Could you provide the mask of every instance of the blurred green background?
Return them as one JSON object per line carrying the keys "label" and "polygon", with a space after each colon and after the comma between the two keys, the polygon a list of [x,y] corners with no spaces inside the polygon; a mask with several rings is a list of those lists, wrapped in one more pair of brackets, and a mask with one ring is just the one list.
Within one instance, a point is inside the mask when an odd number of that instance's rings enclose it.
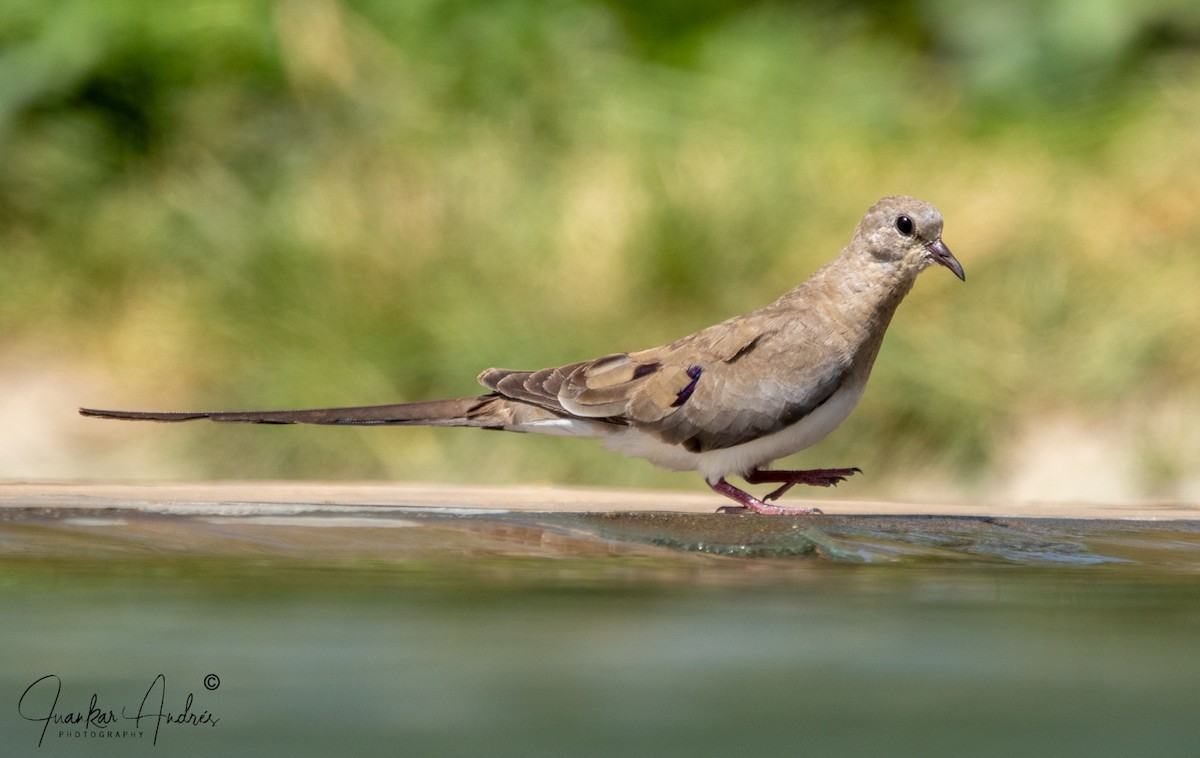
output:
{"label": "blurred green background", "polygon": [[862,467],[867,473],[837,491],[841,497],[1016,499],[1200,499],[1200,6],[1191,0],[1029,0],[990,4],[927,0],[858,3],[557,1],[436,2],[234,1],[178,2],[1,0],[0,30],[0,477],[379,479],[704,488],[698,476],[662,473],[580,442],[458,430],[132,425],[77,418],[76,406],[169,409],[273,408],[380,403],[475,393],[474,375],[488,366],[534,368],[658,344],[771,300],[835,255],[868,205],[885,194],[915,194],[943,210],[946,241],[967,268],[965,285],[940,268],[925,274],[896,317],[863,403],[841,430],[788,465]]}

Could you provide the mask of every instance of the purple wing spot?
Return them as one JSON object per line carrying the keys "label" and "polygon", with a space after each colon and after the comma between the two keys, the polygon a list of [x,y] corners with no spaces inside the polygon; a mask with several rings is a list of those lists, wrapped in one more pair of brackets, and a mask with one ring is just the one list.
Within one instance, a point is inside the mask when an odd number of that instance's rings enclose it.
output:
{"label": "purple wing spot", "polygon": [[703,370],[701,366],[696,365],[687,369],[686,374],[692,379],[677,395],[676,400],[672,403],[672,407],[678,407],[683,405],[692,395],[697,385]]}

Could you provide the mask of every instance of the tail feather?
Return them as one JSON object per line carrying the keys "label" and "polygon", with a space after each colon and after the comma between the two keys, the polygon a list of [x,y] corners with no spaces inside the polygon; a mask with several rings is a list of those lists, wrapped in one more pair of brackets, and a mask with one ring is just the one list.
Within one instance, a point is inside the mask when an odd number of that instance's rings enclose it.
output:
{"label": "tail feather", "polygon": [[107,410],[80,408],[79,413],[84,416],[113,419],[175,422],[204,419],[222,423],[354,425],[408,425],[486,427],[495,425],[495,419],[485,410],[496,396],[485,396],[373,406],[295,410],[260,411],[190,412],[156,412]]}

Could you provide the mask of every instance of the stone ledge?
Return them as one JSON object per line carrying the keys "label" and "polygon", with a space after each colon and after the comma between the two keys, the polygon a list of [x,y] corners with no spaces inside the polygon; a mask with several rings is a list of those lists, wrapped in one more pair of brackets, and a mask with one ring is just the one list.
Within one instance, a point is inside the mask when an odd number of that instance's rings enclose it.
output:
{"label": "stone ledge", "polygon": [[[227,482],[180,483],[54,482],[9,482],[0,482],[0,509],[41,507],[93,509],[111,507],[157,512],[188,509],[194,505],[237,504],[245,513],[274,511],[274,506],[305,505],[434,509],[467,509],[475,511],[558,512],[570,513],[659,511],[696,514],[712,513],[726,501],[715,495],[657,491],[546,487],[506,487],[397,483]],[[953,503],[834,500],[792,497],[788,502],[815,506],[832,515],[913,515],[995,517],[1157,520],[1200,520],[1200,504],[1178,503]]]}

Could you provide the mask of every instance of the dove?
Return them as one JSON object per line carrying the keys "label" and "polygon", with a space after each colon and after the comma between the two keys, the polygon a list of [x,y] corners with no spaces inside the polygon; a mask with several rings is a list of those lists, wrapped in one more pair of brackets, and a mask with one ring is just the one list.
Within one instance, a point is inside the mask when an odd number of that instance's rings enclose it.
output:
{"label": "dove", "polygon": [[[922,271],[937,263],[965,282],[964,269],[942,240],[943,219],[936,207],[912,197],[894,196],[881,199],[864,214],[849,243],[833,260],[772,303],[662,346],[532,371],[490,368],[477,377],[487,392],[475,396],[374,406],[267,411],[159,412],[79,409],[85,417],[173,422],[203,419],[228,423],[467,427],[599,439],[607,448],[670,470],[698,471],[711,489],[737,503],[718,510],[767,514],[812,514],[818,509],[777,505],[776,501],[796,484],[829,487],[861,472],[857,467],[802,470],[772,470],[770,463],[819,443],[848,417],[862,395],[886,331],[898,307]],[[778,487],[760,499],[727,481],[735,475],[750,484],[774,484]]]}

